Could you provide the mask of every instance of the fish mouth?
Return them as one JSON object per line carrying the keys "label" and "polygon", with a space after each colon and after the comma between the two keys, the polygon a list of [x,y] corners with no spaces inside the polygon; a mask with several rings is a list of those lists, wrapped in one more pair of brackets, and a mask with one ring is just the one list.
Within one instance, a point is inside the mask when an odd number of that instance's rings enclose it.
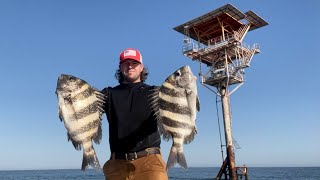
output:
{"label": "fish mouth", "polygon": [[186,65],[183,67],[189,71],[191,71],[191,68],[187,65]]}
{"label": "fish mouth", "polygon": [[57,95],[59,91],[60,91],[66,86],[65,83],[69,76],[70,75],[62,74],[58,77],[57,82],[57,87],[55,92]]}
{"label": "fish mouth", "polygon": [[193,74],[190,72],[192,72],[190,67],[187,65],[186,65],[181,68],[183,72],[184,72],[191,74],[189,73]]}
{"label": "fish mouth", "polygon": [[70,77],[70,75],[64,74],[60,74],[60,77],[59,75],[58,80],[62,80],[68,78],[66,77]]}

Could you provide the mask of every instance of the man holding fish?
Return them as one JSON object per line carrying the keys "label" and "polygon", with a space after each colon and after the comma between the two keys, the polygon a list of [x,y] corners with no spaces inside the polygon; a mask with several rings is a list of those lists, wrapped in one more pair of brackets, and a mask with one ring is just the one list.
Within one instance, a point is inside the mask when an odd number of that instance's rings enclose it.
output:
{"label": "man holding fish", "polygon": [[159,180],[168,179],[165,164],[160,152],[160,144],[161,140],[158,132],[157,123],[153,111],[150,106],[150,97],[154,91],[155,87],[143,83],[147,79],[148,73],[143,64],[141,53],[137,49],[128,48],[121,52],[120,56],[119,69],[116,74],[119,84],[118,86],[112,88],[108,87],[102,91],[106,96],[105,110],[109,124],[109,139],[111,155],[110,159],[104,165],[103,169],[106,179],[110,180],[141,179]]}
{"label": "man holding fish", "polygon": [[[111,153],[111,157],[105,164],[103,168],[106,179],[118,179],[161,180],[168,179],[167,173],[167,169],[173,167],[176,162],[186,169],[187,165],[183,151],[183,145],[192,141],[196,131],[195,123],[196,111],[199,111],[199,104],[196,83],[196,77],[193,75],[189,66],[185,66],[179,69],[167,78],[161,87],[150,86],[144,83],[147,77],[148,73],[143,64],[141,53],[135,49],[129,48],[121,52],[120,56],[119,69],[116,74],[118,80],[121,85],[111,88],[105,88],[103,91],[107,100],[105,104],[105,110],[109,124],[109,138]],[[161,140],[160,136],[161,134],[165,140],[174,139],[168,160],[167,165],[165,165],[160,152],[160,144]]]}

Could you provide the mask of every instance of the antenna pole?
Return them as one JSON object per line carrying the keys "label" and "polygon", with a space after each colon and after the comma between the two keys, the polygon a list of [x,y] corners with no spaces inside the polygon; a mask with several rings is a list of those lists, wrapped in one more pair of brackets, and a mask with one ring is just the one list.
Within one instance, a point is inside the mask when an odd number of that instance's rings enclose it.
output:
{"label": "antenna pole", "polygon": [[226,159],[228,167],[229,175],[230,179],[235,180],[237,179],[235,164],[235,159],[233,145],[232,135],[231,120],[230,116],[229,99],[229,95],[226,82],[222,82],[220,88],[219,87],[220,90],[222,105],[223,116],[224,122],[225,138],[227,154],[227,158]]}

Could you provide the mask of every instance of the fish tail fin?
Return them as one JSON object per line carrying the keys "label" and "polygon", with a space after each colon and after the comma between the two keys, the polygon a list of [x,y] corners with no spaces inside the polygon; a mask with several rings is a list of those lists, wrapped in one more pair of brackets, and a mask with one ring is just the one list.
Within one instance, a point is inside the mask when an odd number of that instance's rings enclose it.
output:
{"label": "fish tail fin", "polygon": [[172,145],[170,153],[168,157],[166,168],[167,170],[173,167],[177,160],[176,161],[177,153],[177,149],[174,145],[173,147]]}
{"label": "fish tail fin", "polygon": [[187,168],[187,164],[184,153],[182,148],[174,146],[172,146],[171,149],[168,159],[166,167],[167,170],[173,167],[174,167],[175,163],[178,163],[181,167],[186,168]]}
{"label": "fish tail fin", "polygon": [[187,164],[185,156],[183,151],[179,152],[177,154],[177,161],[180,166],[186,169],[187,168]]}
{"label": "fish tail fin", "polygon": [[85,171],[90,165],[92,167],[100,170],[101,169],[100,164],[98,160],[97,156],[94,149],[93,150],[93,146],[91,150],[90,148],[90,151],[84,151],[83,156],[82,166],[81,170]]}

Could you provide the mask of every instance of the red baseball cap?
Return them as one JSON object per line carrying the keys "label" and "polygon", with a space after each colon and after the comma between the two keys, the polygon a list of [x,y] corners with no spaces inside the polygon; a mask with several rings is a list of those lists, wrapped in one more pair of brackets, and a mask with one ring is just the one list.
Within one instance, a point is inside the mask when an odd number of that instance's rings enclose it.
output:
{"label": "red baseball cap", "polygon": [[120,53],[120,62],[119,62],[120,64],[124,62],[124,61],[129,59],[134,60],[142,64],[142,58],[141,53],[137,50],[132,48],[128,48],[124,50]]}

